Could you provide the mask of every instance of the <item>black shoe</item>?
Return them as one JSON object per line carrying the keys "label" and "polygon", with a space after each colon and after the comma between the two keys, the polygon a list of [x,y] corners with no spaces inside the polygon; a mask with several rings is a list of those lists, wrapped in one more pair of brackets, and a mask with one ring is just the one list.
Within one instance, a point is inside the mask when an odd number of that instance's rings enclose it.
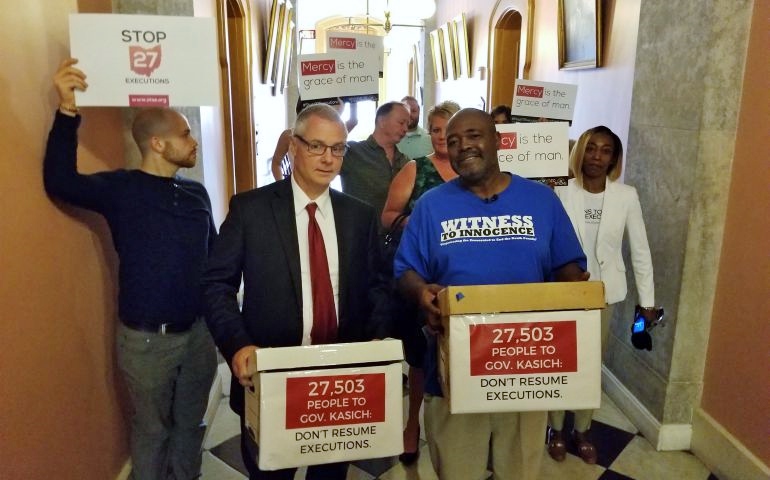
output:
{"label": "black shoe", "polygon": [[420,429],[418,426],[417,445],[417,450],[413,452],[404,452],[398,456],[400,462],[405,466],[409,466],[415,463],[419,459],[420,453],[420,444],[419,446],[420,438]]}
{"label": "black shoe", "polygon": [[409,466],[415,463],[419,458],[420,452],[419,448],[414,452],[405,452],[399,455],[399,460],[404,466]]}

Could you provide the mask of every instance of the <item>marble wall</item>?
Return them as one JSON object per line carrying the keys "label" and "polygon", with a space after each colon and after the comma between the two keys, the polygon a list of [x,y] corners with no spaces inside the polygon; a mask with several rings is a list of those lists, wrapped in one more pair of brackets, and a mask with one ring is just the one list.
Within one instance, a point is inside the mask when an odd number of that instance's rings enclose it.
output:
{"label": "marble wall", "polygon": [[[649,0],[641,4],[632,106],[625,177],[626,182],[637,187],[644,212],[655,270],[656,301],[666,309],[667,327],[654,330],[652,352],[635,350],[628,343],[628,327],[635,302],[633,295],[616,310],[606,364],[612,372],[661,424],[691,424],[693,409],[699,404],[725,215],[752,3],[748,0],[681,1]],[[630,292],[634,291],[632,274],[629,268]]]}

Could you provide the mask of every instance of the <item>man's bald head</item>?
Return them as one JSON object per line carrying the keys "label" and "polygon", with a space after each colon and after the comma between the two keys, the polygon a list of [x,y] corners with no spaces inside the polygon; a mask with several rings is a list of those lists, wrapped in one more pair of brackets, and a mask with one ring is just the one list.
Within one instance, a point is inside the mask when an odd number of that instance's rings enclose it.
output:
{"label": "man's bald head", "polygon": [[183,117],[179,112],[166,108],[149,108],[140,110],[134,120],[132,127],[132,135],[140,150],[143,156],[149,151],[152,137],[161,137],[168,134],[174,125],[176,120]]}

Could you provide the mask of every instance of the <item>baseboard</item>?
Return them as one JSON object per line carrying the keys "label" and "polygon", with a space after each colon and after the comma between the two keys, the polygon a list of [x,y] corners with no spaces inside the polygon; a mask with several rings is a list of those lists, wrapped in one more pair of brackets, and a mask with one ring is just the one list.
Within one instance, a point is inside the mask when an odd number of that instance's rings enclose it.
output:
{"label": "baseboard", "polygon": [[692,426],[688,424],[661,424],[649,411],[606,367],[602,365],[602,384],[606,393],[642,434],[658,451],[689,450],[692,436]]}
{"label": "baseboard", "polygon": [[694,410],[693,421],[693,434],[691,451],[721,480],[770,480],[770,467],[766,465],[733,436],[713,418],[700,408]]}
{"label": "baseboard", "polygon": [[130,458],[128,459],[127,459],[121,470],[115,480],[128,480],[129,476],[131,472],[131,462]]}

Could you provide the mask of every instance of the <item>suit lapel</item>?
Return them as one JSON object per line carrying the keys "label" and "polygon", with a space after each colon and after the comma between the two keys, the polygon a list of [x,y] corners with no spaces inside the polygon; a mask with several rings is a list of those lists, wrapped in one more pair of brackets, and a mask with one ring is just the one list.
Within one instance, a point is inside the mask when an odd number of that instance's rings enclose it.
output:
{"label": "suit lapel", "polygon": [[297,236],[296,217],[294,210],[294,204],[290,178],[286,179],[280,187],[275,192],[275,196],[272,201],[272,208],[277,230],[280,238],[279,239],[288,263],[289,271],[292,282],[299,311],[302,309],[301,272],[299,254],[299,248]]}
{"label": "suit lapel", "polygon": [[345,307],[347,304],[350,258],[350,253],[353,246],[353,233],[350,226],[350,222],[345,220],[345,209],[343,204],[340,200],[340,194],[333,190],[330,190],[335,226],[337,237],[337,243],[339,270],[339,280],[338,320],[341,325],[346,316]]}

